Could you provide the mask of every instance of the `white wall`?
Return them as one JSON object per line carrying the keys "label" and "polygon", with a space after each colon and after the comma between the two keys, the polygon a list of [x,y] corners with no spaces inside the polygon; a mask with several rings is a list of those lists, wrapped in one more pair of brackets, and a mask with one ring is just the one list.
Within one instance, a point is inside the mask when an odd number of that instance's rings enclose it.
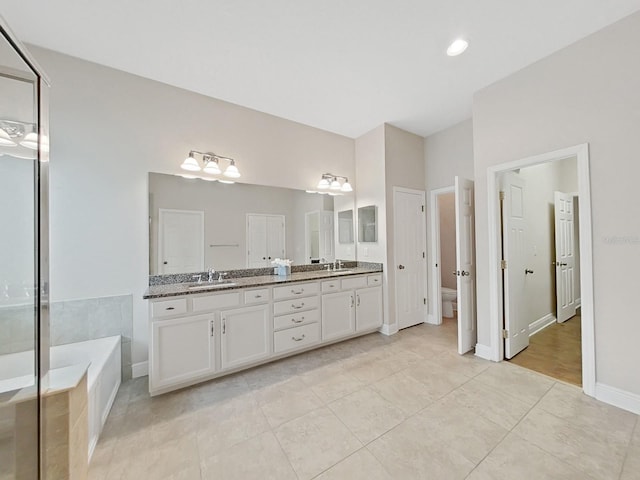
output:
{"label": "white wall", "polygon": [[147,360],[147,302],[141,298],[148,284],[148,172],[179,173],[179,165],[190,149],[208,150],[237,159],[243,182],[303,189],[314,188],[323,172],[329,171],[350,177],[354,176],[354,140],[347,138],[64,55],[35,47],[28,47],[52,80],[50,108],[51,114],[51,294],[54,301],[127,294],[134,294],[133,363]]}
{"label": "white wall", "polygon": [[459,176],[470,179],[474,178],[473,149],[473,126],[472,119],[468,119],[449,128],[426,137],[424,141],[425,183],[427,191],[439,188],[454,186],[454,177]]}
{"label": "white wall", "polygon": [[[640,351],[637,347],[640,330],[636,305],[633,301],[640,285],[637,273],[640,269],[640,217],[635,213],[640,202],[638,153],[640,149],[640,66],[636,49],[640,42],[640,14],[635,14],[562,50],[479,92],[474,96],[473,117],[476,194],[476,214],[477,252],[486,252],[488,247],[487,192],[487,167],[587,142],[590,146],[591,192],[592,198],[596,381],[640,396],[640,377],[632,366],[640,364]],[[479,254],[477,267],[478,303],[478,342],[487,347],[500,340],[491,337],[488,299],[489,265],[486,256]]]}
{"label": "white wall", "polygon": [[457,277],[451,273],[456,270],[456,236],[455,213],[455,193],[446,193],[438,196],[438,206],[440,221],[440,252],[441,256],[440,261],[441,286],[456,289],[457,287]]}
{"label": "white wall", "polygon": [[528,227],[526,261],[526,266],[534,271],[534,275],[527,275],[525,285],[524,307],[523,312],[527,315],[529,324],[550,314],[556,315],[555,267],[550,264],[555,261],[555,232],[554,191],[569,193],[577,191],[577,161],[575,157],[570,159],[520,169],[519,175],[525,180],[524,208]]}

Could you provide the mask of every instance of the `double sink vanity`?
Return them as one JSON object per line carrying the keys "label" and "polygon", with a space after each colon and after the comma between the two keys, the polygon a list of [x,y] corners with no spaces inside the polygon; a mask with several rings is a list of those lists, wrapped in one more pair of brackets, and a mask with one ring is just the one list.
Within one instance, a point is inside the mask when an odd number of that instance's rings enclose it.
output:
{"label": "double sink vanity", "polygon": [[331,343],[376,331],[383,323],[382,264],[352,262],[348,267],[340,270],[327,271],[320,265],[295,268],[293,273],[287,276],[265,275],[264,269],[240,271],[243,276],[236,276],[231,271],[228,280],[194,283],[173,283],[150,286],[144,297],[149,300],[150,329],[149,390],[153,396]]}

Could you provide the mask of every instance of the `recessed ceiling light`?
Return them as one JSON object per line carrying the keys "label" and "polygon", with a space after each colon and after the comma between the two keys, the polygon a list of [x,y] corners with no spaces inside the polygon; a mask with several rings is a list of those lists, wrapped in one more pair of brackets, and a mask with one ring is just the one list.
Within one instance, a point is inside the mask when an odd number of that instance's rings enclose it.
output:
{"label": "recessed ceiling light", "polygon": [[456,56],[461,54],[467,49],[468,45],[467,41],[459,38],[454,41],[450,45],[447,50],[447,56]]}

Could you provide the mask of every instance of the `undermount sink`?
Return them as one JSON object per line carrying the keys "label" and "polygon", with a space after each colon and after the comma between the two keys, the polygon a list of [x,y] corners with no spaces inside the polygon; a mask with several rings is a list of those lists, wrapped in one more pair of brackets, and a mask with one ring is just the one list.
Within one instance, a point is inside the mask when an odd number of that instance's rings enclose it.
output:
{"label": "undermount sink", "polygon": [[188,286],[188,290],[206,290],[225,287],[231,287],[236,285],[236,283],[231,281],[221,281],[223,282],[205,283],[192,285]]}
{"label": "undermount sink", "polygon": [[335,275],[339,275],[350,274],[354,273],[353,270],[333,270],[335,271],[331,271],[330,274]]}

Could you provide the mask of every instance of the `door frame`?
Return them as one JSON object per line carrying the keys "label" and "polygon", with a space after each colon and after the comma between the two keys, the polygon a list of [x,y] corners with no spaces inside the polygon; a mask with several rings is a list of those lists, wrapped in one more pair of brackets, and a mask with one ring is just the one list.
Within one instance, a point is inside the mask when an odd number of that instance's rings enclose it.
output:
{"label": "door frame", "polygon": [[[396,193],[404,193],[418,195],[422,198],[422,203],[425,207],[423,216],[424,220],[421,237],[421,245],[424,256],[421,262],[421,266],[420,270],[422,275],[423,285],[423,298],[428,299],[427,259],[426,224],[427,226],[426,211],[426,192],[423,190],[417,190],[404,187],[392,186],[393,196],[393,232],[394,244],[393,248],[394,258],[394,263],[393,267],[394,273],[393,281],[394,285],[394,310],[396,331],[400,330],[399,323],[398,297],[397,293],[398,283],[395,276],[395,271],[397,268],[397,242],[395,241],[397,230],[396,199]],[[423,323],[427,322],[428,312],[428,305],[424,305],[423,314]]]}
{"label": "door frame", "polygon": [[431,227],[431,265],[432,287],[431,291],[432,299],[432,314],[428,316],[428,323],[435,325],[442,325],[441,284],[441,258],[440,235],[440,224],[439,197],[444,194],[455,193],[455,185],[451,186],[430,190],[430,196],[429,207]]}
{"label": "door frame", "polygon": [[499,187],[499,175],[504,172],[535,165],[563,160],[573,157],[577,157],[580,251],[581,314],[582,382],[583,393],[595,397],[596,374],[595,365],[595,331],[594,308],[592,216],[589,159],[589,145],[585,143],[554,151],[492,166],[487,169],[488,201],[489,273],[489,308],[491,348],[491,360],[500,362],[504,360],[504,343],[502,337],[503,322],[500,253],[501,249]]}
{"label": "door frame", "polygon": [[168,212],[175,213],[199,214],[201,222],[202,242],[201,256],[202,260],[202,268],[204,271],[205,259],[205,212],[203,211],[176,209],[158,208],[158,221],[157,244],[157,270],[158,274],[161,274],[163,262],[161,253],[163,252],[164,242],[164,237],[162,233],[164,220],[163,218],[163,214]]}

